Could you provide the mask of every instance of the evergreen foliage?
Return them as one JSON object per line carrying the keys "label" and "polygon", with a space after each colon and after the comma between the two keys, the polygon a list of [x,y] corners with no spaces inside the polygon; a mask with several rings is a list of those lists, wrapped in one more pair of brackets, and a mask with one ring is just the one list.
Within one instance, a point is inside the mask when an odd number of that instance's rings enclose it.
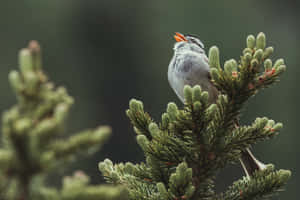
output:
{"label": "evergreen foliage", "polygon": [[192,87],[184,86],[185,104],[183,109],[179,109],[175,103],[169,103],[166,112],[162,114],[161,122],[157,123],[144,111],[143,102],[134,99],[130,101],[129,108],[126,112],[137,134],[137,141],[145,155],[146,161],[139,164],[126,163],[114,164],[108,159],[103,162],[99,163],[99,168],[109,183],[125,185],[129,192],[131,199],[136,200],[222,200],[247,200],[267,198],[282,190],[292,173],[288,170],[276,170],[271,163],[264,169],[256,172],[251,176],[246,176],[235,182],[224,192],[217,194],[214,187],[217,173],[229,163],[237,163],[243,150],[258,142],[274,137],[282,127],[282,123],[277,123],[265,117],[258,118],[250,125],[243,125],[237,126],[238,117],[243,106],[248,99],[256,94],[259,90],[267,87],[278,81],[280,76],[286,69],[283,59],[279,59],[273,64],[269,57],[273,52],[273,47],[266,47],[266,39],[264,33],[259,33],[256,38],[252,35],[248,36],[245,49],[238,62],[233,59],[226,61],[222,69],[219,60],[219,52],[217,47],[211,47],[209,53],[212,81],[221,93],[215,104],[209,104],[208,99],[209,94],[198,86]]}
{"label": "evergreen foliage", "polygon": [[9,80],[17,98],[17,104],[10,109],[4,112],[2,122],[2,138],[0,152],[0,199],[5,200],[103,200],[109,200],[126,199],[126,191],[119,187],[114,187],[102,185],[89,185],[89,178],[82,172],[78,171],[71,177],[65,177],[63,180],[63,185],[61,189],[49,187],[45,184],[45,180],[48,174],[56,169],[63,168],[72,161],[76,160],[77,156],[93,152],[99,149],[104,142],[108,139],[111,131],[109,127],[103,126],[93,129],[87,129],[69,137],[62,137],[63,126],[70,108],[73,103],[73,99],[67,93],[66,89],[62,87],[54,87],[53,83],[49,81],[42,69],[41,63],[41,52],[39,44],[35,41],[31,41],[28,47],[21,50],[19,56],[20,71],[13,70],[9,75]]}

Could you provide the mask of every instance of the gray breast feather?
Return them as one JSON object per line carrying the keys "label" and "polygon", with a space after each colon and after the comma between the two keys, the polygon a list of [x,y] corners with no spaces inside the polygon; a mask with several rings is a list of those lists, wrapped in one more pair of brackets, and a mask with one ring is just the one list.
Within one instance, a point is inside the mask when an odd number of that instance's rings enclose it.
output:
{"label": "gray breast feather", "polygon": [[209,72],[210,68],[204,57],[206,58],[205,54],[202,55],[200,54],[189,51],[184,52],[186,53],[175,54],[169,65],[168,78],[171,86],[174,90],[178,97],[184,102],[184,98],[183,91],[184,85],[188,85],[192,86],[196,85],[200,85],[203,90],[210,90]]}
{"label": "gray breast feather", "polygon": [[209,71],[210,69],[208,64],[204,59],[201,54],[198,54],[193,52],[189,52],[184,54],[180,54],[175,57],[175,63],[173,64],[176,64],[173,69],[174,72],[173,72],[176,77],[180,79],[183,79],[186,83],[187,84],[193,85],[198,83],[198,84],[202,83],[203,78],[206,82],[209,76]]}

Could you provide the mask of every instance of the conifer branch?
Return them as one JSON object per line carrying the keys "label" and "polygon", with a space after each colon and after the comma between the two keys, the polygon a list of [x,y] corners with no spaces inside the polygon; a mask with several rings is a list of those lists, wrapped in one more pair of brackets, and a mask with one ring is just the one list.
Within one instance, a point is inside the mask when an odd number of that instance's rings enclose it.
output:
{"label": "conifer branch", "polygon": [[220,66],[218,47],[212,47],[209,52],[209,62],[211,69],[212,81],[220,92],[217,102],[213,104],[208,103],[209,94],[198,86],[185,86],[184,91],[185,104],[183,109],[179,109],[177,105],[173,103],[168,104],[166,112],[162,114],[161,122],[157,123],[146,113],[142,102],[134,99],[130,101],[129,108],[126,112],[137,134],[137,142],[145,154],[146,163],[135,165],[131,163],[122,164],[114,164],[107,159],[99,164],[99,169],[110,183],[125,185],[130,194],[130,199],[173,200],[232,200],[236,199],[243,200],[259,199],[267,197],[281,191],[291,175],[289,170],[276,170],[270,164],[267,168],[255,172],[250,176],[238,180],[222,194],[216,194],[214,187],[217,173],[229,163],[235,163],[239,160],[241,153],[255,143],[271,138],[277,135],[283,124],[264,118],[257,118],[252,124],[247,126],[239,125],[238,121],[240,112],[247,100],[252,97],[261,89],[268,87],[279,80],[279,76],[287,69],[282,58],[277,60],[274,65],[269,57],[273,52],[273,47],[266,47],[266,39],[264,33],[259,33],[256,38],[250,34],[247,39],[246,46],[239,62],[232,59],[225,62],[224,67]]}
{"label": "conifer branch", "polygon": [[274,165],[268,165],[266,170],[262,171],[256,171],[252,178],[250,179],[247,177],[242,177],[244,178],[235,182],[230,186],[226,192],[221,194],[214,198],[216,200],[241,200],[264,199],[268,199],[275,193],[282,191],[282,187],[285,185],[291,174],[289,170],[282,170],[274,171]]}
{"label": "conifer branch", "polygon": [[89,184],[89,178],[81,172],[74,175],[74,177],[64,177],[63,189],[55,189],[50,187],[45,184],[45,179],[49,173],[55,170],[58,166],[62,167],[69,162],[74,160],[79,153],[91,153],[99,149],[109,136],[111,131],[108,127],[102,126],[94,130],[90,129],[71,136],[63,140],[61,136],[64,124],[74,100],[67,92],[64,87],[54,87],[42,69],[41,56],[41,50],[39,44],[35,41],[31,41],[28,46],[20,51],[19,58],[19,71],[13,70],[9,75],[9,81],[14,91],[17,98],[17,103],[10,109],[3,113],[2,122],[2,137],[0,149],[0,200],[64,200],[105,199],[109,200],[126,199],[126,192],[123,188],[98,185],[93,186]]}

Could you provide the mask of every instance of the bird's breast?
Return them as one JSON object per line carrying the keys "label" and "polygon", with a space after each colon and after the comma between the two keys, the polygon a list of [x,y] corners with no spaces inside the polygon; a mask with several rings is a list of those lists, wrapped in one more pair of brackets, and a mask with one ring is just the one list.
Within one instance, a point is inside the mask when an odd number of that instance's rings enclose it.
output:
{"label": "bird's breast", "polygon": [[186,51],[186,52],[175,54],[172,59],[169,65],[168,73],[168,77],[171,87],[183,102],[184,97],[183,94],[183,89],[186,84],[192,86],[196,85],[200,85],[203,90],[210,91],[211,84],[209,78],[209,72],[210,68],[207,62],[204,58],[205,54],[202,55],[198,53],[195,53],[190,51]]}

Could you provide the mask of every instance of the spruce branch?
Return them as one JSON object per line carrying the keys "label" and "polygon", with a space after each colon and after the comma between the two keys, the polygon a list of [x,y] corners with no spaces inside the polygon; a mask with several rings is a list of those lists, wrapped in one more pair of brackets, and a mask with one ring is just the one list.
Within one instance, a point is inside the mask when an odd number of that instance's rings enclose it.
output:
{"label": "spruce branch", "polygon": [[19,54],[19,70],[14,70],[9,73],[9,81],[17,98],[17,103],[10,109],[3,113],[2,122],[2,137],[0,149],[0,200],[50,200],[104,199],[102,200],[126,199],[126,192],[123,188],[98,185],[90,185],[88,176],[81,173],[77,173],[72,177],[65,177],[62,189],[48,187],[45,183],[48,174],[59,167],[65,167],[64,165],[87,153],[92,153],[99,149],[109,136],[111,131],[109,127],[105,126],[101,126],[95,129],[90,129],[83,131],[64,139],[61,137],[63,132],[64,123],[67,118],[70,108],[74,101],[67,91],[64,87],[54,87],[53,83],[49,81],[42,68],[41,50],[39,44],[35,41],[31,41],[27,48],[22,49]]}
{"label": "spruce branch", "polygon": [[212,81],[220,92],[218,99],[213,105],[209,101],[209,94],[198,86],[184,86],[185,107],[181,109],[174,103],[168,103],[166,111],[162,115],[160,124],[156,122],[144,110],[143,102],[134,99],[130,101],[129,108],[126,112],[137,134],[137,142],[145,155],[146,162],[135,165],[131,163],[122,164],[114,164],[108,159],[99,163],[99,168],[108,182],[125,185],[130,194],[130,199],[175,200],[249,200],[266,198],[282,190],[291,175],[290,170],[275,170],[272,164],[263,169],[254,172],[251,176],[239,179],[223,193],[216,194],[214,187],[217,173],[229,163],[235,163],[241,158],[241,153],[254,144],[276,136],[282,127],[282,123],[277,123],[265,117],[256,119],[251,125],[240,125],[238,119],[244,104],[260,90],[268,87],[278,81],[280,76],[287,69],[282,58],[273,63],[270,57],[274,50],[273,47],[266,47],[266,38],[263,33],[259,33],[256,38],[252,35],[248,36],[246,42],[247,47],[243,51],[239,61],[232,59],[226,61],[222,67],[219,60],[219,51],[217,47],[211,47],[209,53],[209,59]]}
{"label": "spruce branch", "polygon": [[126,111],[127,116],[128,116],[131,121],[132,124],[134,124],[134,129],[137,134],[145,135],[150,138],[151,136],[151,135],[148,129],[149,124],[153,121],[152,120],[148,114],[143,111],[143,105],[140,101],[133,99],[132,101],[135,103],[130,104],[130,109]]}
{"label": "spruce branch", "polygon": [[230,186],[226,192],[221,194],[214,198],[216,200],[241,200],[264,199],[269,199],[273,195],[281,191],[283,187],[291,176],[291,172],[288,170],[282,170],[274,171],[274,165],[268,165],[266,170],[260,171],[256,171],[252,178],[250,179],[247,177],[242,177],[244,178],[235,182]]}
{"label": "spruce branch", "polygon": [[[118,186],[119,187],[112,187],[105,185],[90,185],[89,183],[90,181],[88,176],[81,171],[76,171],[73,176],[65,176],[63,179],[62,188],[60,191],[55,188],[47,187],[39,187],[37,191],[36,189],[31,197],[31,199],[47,200],[51,199],[56,200],[56,199],[63,200],[80,200],[84,199],[93,200],[121,200],[126,199],[127,194],[126,190],[122,187]],[[35,186],[38,184],[36,182]]]}

